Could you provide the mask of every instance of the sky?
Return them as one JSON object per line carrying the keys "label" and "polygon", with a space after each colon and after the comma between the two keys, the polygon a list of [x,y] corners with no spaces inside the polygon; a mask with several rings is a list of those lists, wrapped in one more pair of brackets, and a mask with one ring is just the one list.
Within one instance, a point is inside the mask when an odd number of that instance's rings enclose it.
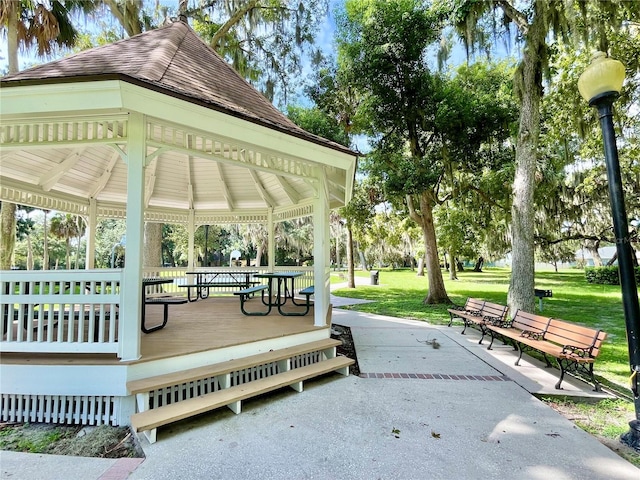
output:
{"label": "sky", "polygon": [[[330,0],[330,8],[325,20],[316,35],[316,47],[320,49],[327,54],[335,54],[334,48],[335,20],[334,15],[336,8],[343,4],[345,0]],[[36,64],[43,63],[62,56],[67,52],[59,52],[50,58],[37,58],[33,52],[23,51],[19,53],[20,70]],[[7,50],[7,42],[6,35],[2,35],[0,46],[0,75],[6,73],[8,69]],[[454,66],[462,63],[467,59],[463,46],[459,43],[453,50],[449,64]],[[368,151],[369,147],[365,138],[359,136],[355,141],[354,147],[362,152]],[[304,106],[311,106],[309,101],[300,91],[293,95],[295,102]],[[299,79],[306,79],[312,73],[310,63],[306,59]],[[178,0],[160,0],[160,4],[175,8]],[[84,30],[90,30],[99,28],[95,24],[88,21]],[[431,63],[435,69],[435,49]],[[504,48],[497,56],[506,56]],[[151,4],[155,4],[155,0],[145,0]]]}

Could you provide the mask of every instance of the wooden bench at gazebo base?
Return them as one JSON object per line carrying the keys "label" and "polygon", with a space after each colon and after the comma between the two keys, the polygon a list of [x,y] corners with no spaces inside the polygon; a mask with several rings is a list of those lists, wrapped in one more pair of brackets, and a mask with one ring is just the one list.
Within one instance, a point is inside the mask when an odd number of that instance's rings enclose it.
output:
{"label": "wooden bench at gazebo base", "polygon": [[[226,405],[236,414],[241,413],[241,401],[284,387],[289,386],[298,392],[303,392],[303,381],[334,371],[346,376],[354,360],[341,356],[336,356],[336,346],[341,344],[340,340],[326,339],[206,366],[128,382],[127,389],[136,396],[138,412],[131,416],[131,426],[135,432],[143,432],[151,444],[156,441],[157,427],[165,425],[203,413]],[[152,405],[154,397],[152,393],[166,389],[178,392],[189,383],[190,398],[159,406]],[[250,371],[258,368],[271,372],[268,376],[251,381]],[[196,392],[199,387],[200,382],[217,385],[217,390],[207,393]],[[308,359],[316,354],[316,363],[300,362],[302,358]],[[298,363],[307,364],[299,367]]]}
{"label": "wooden bench at gazebo base", "polygon": [[505,340],[511,340],[520,354],[514,365],[518,366],[525,350],[535,350],[542,353],[548,367],[552,366],[547,356],[555,357],[561,372],[560,376],[555,388],[560,389],[565,373],[572,373],[587,377],[594,385],[594,391],[600,391],[600,387],[593,373],[593,369],[596,358],[600,352],[601,346],[607,335],[605,332],[553,318],[545,317],[518,310],[512,320],[497,324],[487,324],[486,329],[490,332],[492,339],[488,348],[492,349],[494,338],[499,337]]}

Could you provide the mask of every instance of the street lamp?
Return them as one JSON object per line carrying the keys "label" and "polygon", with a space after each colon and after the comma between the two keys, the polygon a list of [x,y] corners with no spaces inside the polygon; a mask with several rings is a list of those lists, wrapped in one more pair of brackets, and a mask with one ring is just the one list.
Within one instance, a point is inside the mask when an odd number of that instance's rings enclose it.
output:
{"label": "street lamp", "polygon": [[630,384],[633,392],[636,418],[629,423],[630,431],[622,435],[620,441],[640,451],[640,399],[638,390],[640,371],[640,311],[629,232],[622,185],[618,155],[612,117],[613,111],[612,106],[614,101],[619,95],[625,76],[625,69],[622,63],[607,57],[604,52],[597,52],[593,57],[592,62],[579,79],[578,86],[581,95],[598,111],[603,137],[606,167],[609,186],[609,194],[613,219],[620,280],[626,327],[631,371]]}

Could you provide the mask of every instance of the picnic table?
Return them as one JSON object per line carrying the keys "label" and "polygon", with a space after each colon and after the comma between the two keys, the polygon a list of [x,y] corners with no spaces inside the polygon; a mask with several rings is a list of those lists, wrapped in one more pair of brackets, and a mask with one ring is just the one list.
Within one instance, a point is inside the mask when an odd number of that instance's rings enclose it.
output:
{"label": "picnic table", "polygon": [[[195,277],[195,281],[177,285],[182,288],[187,288],[187,298],[191,303],[199,299],[205,299],[209,297],[209,288],[220,288],[227,289],[248,288],[254,283],[251,277],[258,273],[257,271],[243,270],[232,271],[228,270],[211,270],[209,271],[204,270],[196,271],[186,272],[187,277]],[[195,290],[195,295],[192,295],[192,290]]]}

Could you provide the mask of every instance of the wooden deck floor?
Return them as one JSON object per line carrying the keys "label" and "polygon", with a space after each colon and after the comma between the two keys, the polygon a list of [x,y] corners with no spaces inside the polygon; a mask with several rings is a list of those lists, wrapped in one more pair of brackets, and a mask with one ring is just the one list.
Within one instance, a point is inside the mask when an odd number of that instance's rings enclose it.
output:
{"label": "wooden deck floor", "polygon": [[[254,342],[312,331],[327,327],[315,327],[313,307],[306,316],[281,316],[275,308],[268,316],[246,316],[241,313],[238,297],[220,296],[212,296],[206,299],[179,305],[169,305],[169,321],[163,329],[147,334],[141,333],[141,359],[133,363],[156,360]],[[55,355],[4,353],[1,359],[2,364],[13,363],[39,364],[57,363],[112,364],[120,361],[112,355]],[[146,305],[147,328],[162,322],[163,307],[159,305]],[[250,301],[246,307],[258,310],[262,307],[259,297]]]}
{"label": "wooden deck floor", "polygon": [[[206,299],[182,305],[173,305],[169,307],[169,320],[166,328],[147,334],[142,334],[141,345],[141,355],[144,360],[156,359],[188,353],[192,353],[301,333],[318,329],[314,324],[313,308],[306,316],[281,316],[274,308],[268,316],[246,316],[241,313],[238,297],[214,296]],[[162,306],[147,305],[147,326],[162,322]],[[261,307],[260,300],[256,298],[249,302],[249,306],[256,305],[256,311]]]}

